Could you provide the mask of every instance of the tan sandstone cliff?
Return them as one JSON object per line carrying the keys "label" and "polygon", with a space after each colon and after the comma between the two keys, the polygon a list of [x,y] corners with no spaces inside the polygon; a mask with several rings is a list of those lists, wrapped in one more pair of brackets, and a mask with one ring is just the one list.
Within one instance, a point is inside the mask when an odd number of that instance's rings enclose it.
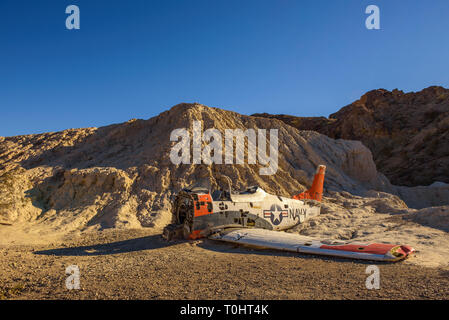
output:
{"label": "tan sandstone cliff", "polygon": [[364,95],[358,100],[327,117],[299,117],[283,115],[258,114],[258,116],[278,119],[301,130],[313,130],[319,132],[335,139],[359,140],[371,150],[378,170],[386,175],[394,185],[415,186],[430,185],[435,182],[442,182],[449,183],[449,90],[442,87],[433,86],[418,92],[405,93],[398,90],[389,91],[382,89],[370,91]]}

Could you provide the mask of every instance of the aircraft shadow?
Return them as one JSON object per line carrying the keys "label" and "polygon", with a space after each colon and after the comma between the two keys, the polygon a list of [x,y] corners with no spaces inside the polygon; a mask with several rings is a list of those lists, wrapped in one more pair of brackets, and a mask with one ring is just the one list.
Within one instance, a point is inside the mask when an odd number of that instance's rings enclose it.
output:
{"label": "aircraft shadow", "polygon": [[94,256],[109,255],[148,250],[153,250],[171,246],[174,245],[179,244],[179,242],[167,242],[159,235],[148,236],[139,238],[131,239],[115,242],[92,245],[73,247],[52,249],[33,252],[34,254],[41,255],[66,256]]}
{"label": "aircraft shadow", "polygon": [[[59,256],[96,256],[109,255],[149,250],[153,250],[180,244],[186,240],[182,240],[166,242],[159,234],[155,235],[120,241],[93,245],[43,250],[34,252],[34,254],[40,255]],[[310,259],[321,260],[345,263],[353,263],[369,265],[375,263],[376,265],[383,264],[391,264],[391,262],[385,262],[347,259],[342,258],[316,255],[273,250],[274,249],[263,249],[244,246],[207,239],[204,239],[196,245],[203,249],[222,253],[243,254],[253,254],[269,256],[277,256],[294,257],[304,259]]]}

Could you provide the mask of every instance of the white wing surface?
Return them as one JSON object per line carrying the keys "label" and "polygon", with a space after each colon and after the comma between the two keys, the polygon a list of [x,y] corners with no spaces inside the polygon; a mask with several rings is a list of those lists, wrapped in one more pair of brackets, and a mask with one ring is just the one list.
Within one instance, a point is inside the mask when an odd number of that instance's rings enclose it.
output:
{"label": "white wing surface", "polygon": [[409,246],[377,243],[363,243],[347,241],[325,240],[321,240],[297,234],[261,229],[234,229],[216,233],[210,236],[210,239],[228,242],[260,248],[302,253],[314,254],[339,257],[357,259],[380,261],[397,261],[402,260],[410,256],[415,250]]}

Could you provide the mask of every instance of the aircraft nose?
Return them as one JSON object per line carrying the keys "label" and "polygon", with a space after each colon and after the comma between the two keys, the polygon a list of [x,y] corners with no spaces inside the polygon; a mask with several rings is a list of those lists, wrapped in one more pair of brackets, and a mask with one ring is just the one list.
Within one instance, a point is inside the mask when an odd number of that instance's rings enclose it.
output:
{"label": "aircraft nose", "polygon": [[403,245],[400,247],[406,256],[407,256],[415,252],[415,249],[412,247],[407,245]]}

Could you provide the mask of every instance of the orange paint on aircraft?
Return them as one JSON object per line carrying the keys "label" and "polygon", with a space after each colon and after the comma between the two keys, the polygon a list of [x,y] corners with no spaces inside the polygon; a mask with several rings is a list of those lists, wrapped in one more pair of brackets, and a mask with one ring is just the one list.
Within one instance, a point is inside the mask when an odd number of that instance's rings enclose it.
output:
{"label": "orange paint on aircraft", "polygon": [[198,239],[204,237],[201,235],[201,231],[203,230],[196,230],[194,231],[189,235],[189,239],[192,240]]}
{"label": "orange paint on aircraft", "polygon": [[210,195],[211,194],[205,194],[203,195],[198,195],[198,200],[197,200],[193,202],[194,208],[194,216],[197,217],[213,213],[212,208],[212,199]]}
{"label": "orange paint on aircraft", "polygon": [[293,196],[293,199],[299,200],[308,199],[312,200],[321,201],[322,197],[326,167],[322,165],[321,164],[318,168],[313,181],[312,185],[310,189],[300,194]]}

